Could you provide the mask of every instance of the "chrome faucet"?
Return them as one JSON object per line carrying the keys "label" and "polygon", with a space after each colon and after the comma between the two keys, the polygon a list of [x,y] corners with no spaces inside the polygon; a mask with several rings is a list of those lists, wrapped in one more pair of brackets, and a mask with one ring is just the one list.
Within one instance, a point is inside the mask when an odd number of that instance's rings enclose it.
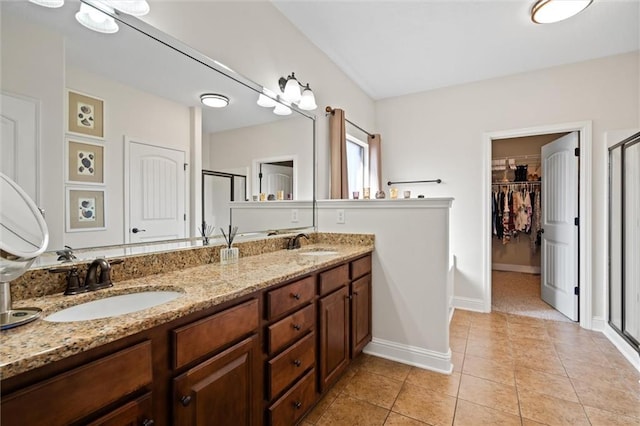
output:
{"label": "chrome faucet", "polygon": [[289,239],[287,244],[287,248],[288,250],[299,249],[300,247],[300,238],[303,237],[309,240],[309,236],[304,233],[300,233],[295,236]]}

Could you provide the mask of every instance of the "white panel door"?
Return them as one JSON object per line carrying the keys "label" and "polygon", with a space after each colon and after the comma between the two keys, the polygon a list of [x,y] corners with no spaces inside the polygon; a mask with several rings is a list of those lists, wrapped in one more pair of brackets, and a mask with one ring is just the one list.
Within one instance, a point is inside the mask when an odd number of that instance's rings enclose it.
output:
{"label": "white panel door", "polygon": [[129,141],[128,145],[129,171],[129,197],[128,238],[130,243],[156,241],[180,238],[186,238],[186,223],[185,172],[184,168],[185,158],[185,152]]}
{"label": "white panel door", "polygon": [[1,141],[0,158],[0,171],[17,183],[30,197],[34,202],[39,203],[38,194],[38,183],[39,175],[32,170],[38,170],[38,102],[33,100],[25,99],[2,93],[0,103]]}
{"label": "white panel door", "polygon": [[542,299],[573,321],[578,321],[578,297],[573,289],[578,286],[578,227],[575,223],[575,219],[578,215],[578,168],[579,160],[574,151],[578,146],[578,132],[573,132],[542,147],[542,226],[542,258],[541,291]]}

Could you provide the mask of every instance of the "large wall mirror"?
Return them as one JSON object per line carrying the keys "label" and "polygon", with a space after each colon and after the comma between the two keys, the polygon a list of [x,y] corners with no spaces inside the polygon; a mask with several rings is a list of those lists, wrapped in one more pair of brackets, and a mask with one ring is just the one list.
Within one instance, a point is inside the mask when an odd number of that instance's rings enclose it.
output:
{"label": "large wall mirror", "polygon": [[[290,116],[275,115],[272,108],[259,107],[256,102],[263,88],[134,17],[117,15],[119,32],[104,35],[84,28],[73,18],[81,4],[70,0],[56,10],[24,2],[1,2],[2,171],[19,183],[44,211],[51,235],[49,249],[60,250],[65,244],[75,249],[193,238],[204,219],[209,227],[239,226],[239,232],[249,233],[313,227],[315,117],[293,108]],[[259,165],[273,158],[291,158],[291,189],[282,200],[260,201]],[[201,105],[201,94],[222,94],[230,100],[227,108],[211,108]],[[230,195],[228,186],[204,177],[236,176],[236,191]]]}

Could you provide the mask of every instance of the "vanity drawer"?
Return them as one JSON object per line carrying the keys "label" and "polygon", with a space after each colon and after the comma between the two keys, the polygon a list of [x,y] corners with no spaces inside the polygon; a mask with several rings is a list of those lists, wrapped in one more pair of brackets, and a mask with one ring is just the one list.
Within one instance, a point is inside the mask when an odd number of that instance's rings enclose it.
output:
{"label": "vanity drawer", "polygon": [[276,352],[305,334],[308,330],[312,329],[315,323],[315,312],[314,305],[312,304],[300,310],[269,326],[267,331],[268,337],[268,349],[270,354]]}
{"label": "vanity drawer", "polygon": [[268,399],[271,399],[287,387],[305,372],[309,368],[315,364],[315,333],[312,332],[279,355],[268,362],[269,392]]}
{"label": "vanity drawer", "polygon": [[372,259],[370,255],[365,257],[355,260],[351,262],[351,280],[356,279],[367,274],[371,272],[372,267],[371,263]]}
{"label": "vanity drawer", "polygon": [[272,319],[299,306],[301,306],[312,300],[315,294],[314,277],[308,277],[301,280],[294,282],[282,287],[268,292],[267,295],[267,311],[268,319]]}
{"label": "vanity drawer", "polygon": [[345,264],[327,271],[323,272],[319,274],[319,289],[320,295],[324,295],[329,293],[334,290],[348,283],[349,279],[349,264]]}
{"label": "vanity drawer", "polygon": [[252,332],[258,328],[259,321],[258,300],[254,299],[247,302],[177,329],[173,331],[174,347],[173,367],[179,368],[244,336]]}
{"label": "vanity drawer", "polygon": [[53,425],[73,423],[152,383],[152,358],[150,341],[146,341],[41,382],[8,396],[3,395],[1,407],[2,424],[11,425]]}
{"label": "vanity drawer", "polygon": [[275,426],[287,426],[294,425],[301,417],[312,405],[315,401],[316,396],[315,389],[315,369],[312,369],[290,390],[279,399],[268,409],[269,415],[270,425]]}

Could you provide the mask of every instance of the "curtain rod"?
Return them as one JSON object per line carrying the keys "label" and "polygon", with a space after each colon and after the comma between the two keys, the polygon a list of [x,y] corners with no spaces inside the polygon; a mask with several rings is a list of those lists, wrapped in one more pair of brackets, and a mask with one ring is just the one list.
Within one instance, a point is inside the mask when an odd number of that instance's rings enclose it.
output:
{"label": "curtain rod", "polygon": [[405,181],[394,181],[396,182],[388,181],[386,185],[390,186],[394,184],[400,184],[419,183],[437,183],[439,184],[443,181],[440,179],[436,179],[432,180],[425,180]]}
{"label": "curtain rod", "polygon": [[[361,127],[349,120],[345,118],[346,123],[347,122],[361,131],[366,134],[370,137],[374,137],[374,135],[369,132],[365,130]],[[332,115],[334,114],[334,110],[332,107],[328,106],[325,109],[326,113],[328,113]]]}

